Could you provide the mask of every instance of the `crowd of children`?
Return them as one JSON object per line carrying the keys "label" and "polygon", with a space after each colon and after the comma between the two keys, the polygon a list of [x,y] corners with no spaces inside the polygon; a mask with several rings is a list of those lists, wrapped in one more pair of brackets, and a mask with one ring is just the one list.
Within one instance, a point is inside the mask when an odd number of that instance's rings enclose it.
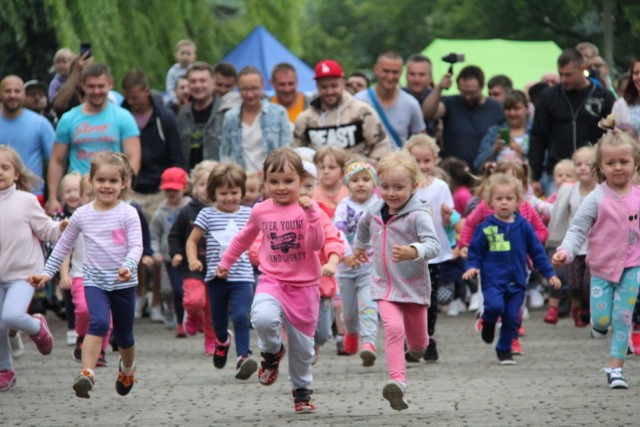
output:
{"label": "crowd of children", "polygon": [[[236,352],[236,379],[247,380],[257,371],[259,383],[270,386],[278,379],[280,363],[287,352],[295,412],[314,412],[312,364],[318,363],[319,348],[331,339],[342,342],[337,354],[359,354],[363,366],[372,367],[377,359],[378,319],[384,329],[385,360],[389,379],[381,393],[395,411],[408,408],[406,362],[437,361],[436,330],[438,311],[454,314],[477,305],[477,328],[484,342],[493,343],[498,326],[497,359],[502,366],[516,364],[513,356],[524,352],[520,343],[527,287],[536,273],[553,289],[545,322],[557,323],[560,299],[568,295],[575,327],[591,326],[591,337],[604,338],[611,327],[610,365],[605,369],[609,388],[628,388],[622,370],[634,328],[631,321],[640,281],[640,190],[633,184],[640,161],[640,146],[610,119],[601,124],[608,130],[595,147],[583,147],[557,166],[557,193],[542,202],[529,189],[527,165],[509,158],[485,165],[483,177],[473,177],[459,160],[447,159],[439,166],[439,147],[430,136],[413,135],[403,149],[386,154],[375,166],[332,145],[314,153],[282,148],[268,154],[260,174],[248,174],[237,164],[204,161],[195,167],[190,177],[179,167],[164,170],[161,187],[166,196],[147,227],[139,210],[127,202],[131,171],[125,156],[104,151],[93,157],[88,177],[70,173],[62,179],[63,222],[48,218],[29,191],[37,183],[13,149],[0,146],[0,216],[5,277],[0,288],[0,391],[17,384],[10,347],[21,331],[29,335],[43,355],[52,352],[53,339],[44,316],[26,314],[34,288],[41,288],[60,270],[59,287],[70,290],[78,343],[73,355],[83,366],[72,386],[77,397],[88,398],[93,387],[96,367],[106,365],[105,350],[111,334],[120,355],[116,392],[126,396],[135,384],[135,341],[133,333],[139,265],[144,252],[169,273],[177,338],[204,332],[204,349],[217,369],[225,368],[232,341]],[[253,358],[249,328],[254,327],[261,359]],[[567,263],[568,292],[562,291],[559,267]],[[45,264],[40,241],[56,242]],[[143,235],[150,234],[150,249],[144,250]]]}

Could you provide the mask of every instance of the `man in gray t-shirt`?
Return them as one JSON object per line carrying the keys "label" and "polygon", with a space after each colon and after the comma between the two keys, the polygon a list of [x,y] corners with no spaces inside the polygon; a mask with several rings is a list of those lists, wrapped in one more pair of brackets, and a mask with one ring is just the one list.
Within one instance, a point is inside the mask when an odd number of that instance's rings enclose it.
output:
{"label": "man in gray t-shirt", "polygon": [[460,95],[441,97],[442,91],[448,89],[451,85],[451,74],[445,74],[440,82],[429,95],[423,104],[423,108],[425,119],[430,120],[442,118],[444,127],[443,132],[444,147],[441,153],[442,157],[452,156],[466,161],[471,168],[477,155],[481,140],[487,132],[488,128],[504,122],[503,109],[499,103],[482,95],[482,89],[484,85],[484,74],[480,68],[472,65],[462,68],[456,80]]}
{"label": "man in gray t-shirt", "polygon": [[[402,72],[403,60],[400,55],[392,51],[386,51],[379,56],[374,67],[377,83],[371,91],[365,90],[355,95],[356,99],[373,106],[380,116],[384,115],[377,110],[381,108],[392,130],[387,125],[383,117],[381,119],[387,133],[397,148],[402,147],[407,139],[413,134],[426,132],[426,128],[419,103],[415,98],[401,89],[398,83]],[[379,107],[377,107],[371,96],[375,97]]]}

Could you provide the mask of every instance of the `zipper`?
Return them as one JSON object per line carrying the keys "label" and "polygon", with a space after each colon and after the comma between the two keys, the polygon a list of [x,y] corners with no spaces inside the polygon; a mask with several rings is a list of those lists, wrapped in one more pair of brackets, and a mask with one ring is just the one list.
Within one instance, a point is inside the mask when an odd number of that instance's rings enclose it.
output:
{"label": "zipper", "polygon": [[561,90],[562,93],[569,106],[572,118],[572,135],[573,151],[577,151],[577,119],[579,114],[581,110],[586,104],[587,100],[594,94],[596,88],[593,82],[591,88],[587,96],[583,99],[581,103],[575,111],[573,106],[566,93],[564,89]]}
{"label": "zipper", "polygon": [[389,224],[397,218],[397,213],[394,217],[389,220],[386,224],[382,222],[383,228],[383,240],[382,244],[383,250],[383,266],[385,273],[387,277],[387,289],[384,296],[384,299],[387,300],[391,292],[392,286],[391,276],[389,272],[389,269],[387,265],[387,255],[386,251],[387,245],[387,225]]}

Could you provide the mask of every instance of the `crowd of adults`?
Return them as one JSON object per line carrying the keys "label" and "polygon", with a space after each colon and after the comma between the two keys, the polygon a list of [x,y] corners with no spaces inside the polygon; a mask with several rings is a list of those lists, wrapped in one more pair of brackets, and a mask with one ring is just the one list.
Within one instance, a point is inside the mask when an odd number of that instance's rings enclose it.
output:
{"label": "crowd of adults", "polygon": [[[87,174],[93,153],[106,149],[127,154],[135,174],[133,197],[149,216],[163,198],[159,189],[161,171],[174,166],[189,170],[204,159],[235,161],[249,172],[259,171],[267,153],[283,145],[314,147],[334,144],[359,154],[375,164],[384,153],[402,146],[411,135],[424,132],[436,137],[442,148],[441,157],[453,156],[466,162],[471,171],[479,171],[484,163],[507,155],[530,163],[533,184],[549,190],[552,167],[583,145],[595,143],[602,133],[596,123],[614,110],[621,124],[640,133],[640,60],[633,61],[628,76],[614,87],[607,68],[594,45],[586,43],[564,50],[557,60],[557,73],[550,72],[521,90],[513,87],[510,77],[500,74],[489,78],[485,97],[485,75],[480,67],[468,64],[455,75],[447,73],[434,85],[430,59],[418,53],[405,60],[396,51],[381,52],[372,68],[376,83],[370,88],[369,72],[358,71],[346,76],[339,62],[324,59],[315,66],[316,94],[299,93],[295,68],[286,62],[275,66],[270,77],[275,93],[270,99],[264,93],[264,76],[253,66],[237,71],[228,63],[213,65],[195,60],[195,44],[181,40],[176,49],[176,63],[167,76],[168,87],[165,96],[151,88],[143,70],[133,69],[123,77],[120,87],[124,99],[119,101],[108,66],[93,61],[87,54],[75,56],[67,49],[61,49],[54,59],[55,76],[49,85],[36,79],[27,82],[13,74],[1,79],[0,143],[12,145],[30,168],[47,182],[38,192],[49,214],[60,209],[58,189],[63,174],[72,170]],[[455,80],[459,94],[445,95]],[[404,68],[406,72],[406,88],[399,85]],[[499,131],[509,128],[508,141]]]}

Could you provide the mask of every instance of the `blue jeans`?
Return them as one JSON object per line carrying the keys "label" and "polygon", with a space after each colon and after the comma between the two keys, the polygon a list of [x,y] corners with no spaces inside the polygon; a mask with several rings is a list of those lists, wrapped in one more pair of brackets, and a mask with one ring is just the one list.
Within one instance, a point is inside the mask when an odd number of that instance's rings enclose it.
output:
{"label": "blue jeans", "polygon": [[133,327],[135,312],[136,287],[132,287],[110,291],[106,291],[100,288],[93,286],[85,286],[85,297],[90,319],[87,334],[100,337],[104,337],[108,332],[112,317],[113,323],[113,328],[112,335],[115,342],[120,348],[127,349],[134,345]]}
{"label": "blue jeans", "polygon": [[496,346],[496,350],[502,352],[510,351],[512,347],[512,342],[516,335],[520,320],[520,310],[524,300],[525,292],[525,287],[514,284],[501,284],[486,288],[483,286],[482,290],[484,298],[484,308],[482,318],[484,323],[491,324],[495,324],[500,316],[502,319],[502,325],[498,342]]}
{"label": "blue jeans", "polygon": [[210,304],[211,318],[218,343],[225,343],[228,339],[229,307],[230,307],[234,329],[236,350],[237,356],[247,356],[250,354],[249,345],[250,338],[249,327],[249,317],[253,296],[253,286],[251,282],[231,282],[217,278],[206,282]]}

